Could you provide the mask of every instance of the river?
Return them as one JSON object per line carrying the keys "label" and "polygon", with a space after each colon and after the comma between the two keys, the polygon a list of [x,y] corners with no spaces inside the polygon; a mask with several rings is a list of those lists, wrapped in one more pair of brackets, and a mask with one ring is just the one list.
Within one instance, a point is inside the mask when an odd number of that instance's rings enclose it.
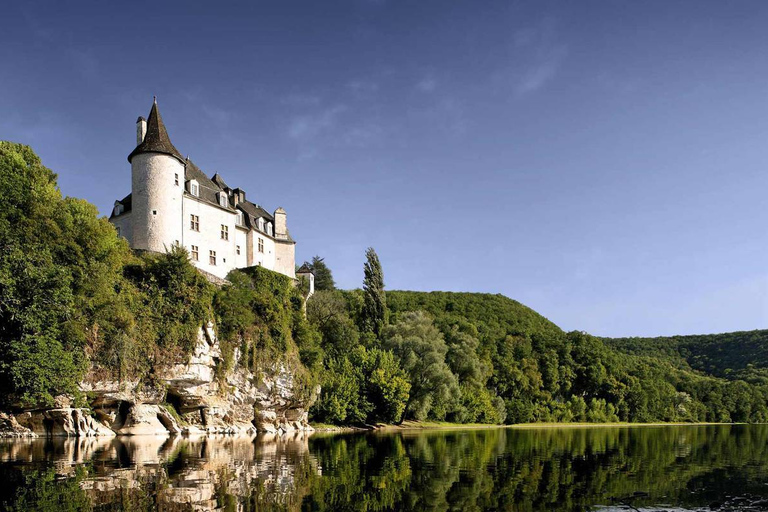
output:
{"label": "river", "polygon": [[16,511],[219,510],[226,511],[359,510],[554,511],[685,510],[768,510],[768,425],[593,427],[455,430],[422,430],[341,434],[318,433],[291,437],[219,438],[139,437],[71,439],[8,440],[0,442],[0,509]]}

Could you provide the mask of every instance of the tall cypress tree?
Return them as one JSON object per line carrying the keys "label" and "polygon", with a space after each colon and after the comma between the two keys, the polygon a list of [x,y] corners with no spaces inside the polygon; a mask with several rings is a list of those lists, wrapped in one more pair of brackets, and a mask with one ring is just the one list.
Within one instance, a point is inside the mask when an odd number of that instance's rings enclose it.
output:
{"label": "tall cypress tree", "polygon": [[364,331],[371,332],[378,337],[388,320],[388,311],[386,303],[386,297],[384,289],[383,272],[379,259],[374,249],[370,247],[366,251],[366,261],[364,265],[364,279],[363,283],[364,299],[362,314],[362,327]]}

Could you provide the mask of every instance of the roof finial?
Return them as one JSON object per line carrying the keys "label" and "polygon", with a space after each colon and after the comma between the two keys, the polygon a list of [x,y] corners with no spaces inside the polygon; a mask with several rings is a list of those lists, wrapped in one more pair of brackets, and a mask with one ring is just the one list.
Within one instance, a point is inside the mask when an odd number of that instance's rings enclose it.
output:
{"label": "roof finial", "polygon": [[156,104],[157,104],[157,101],[156,96],[153,96],[153,103]]}

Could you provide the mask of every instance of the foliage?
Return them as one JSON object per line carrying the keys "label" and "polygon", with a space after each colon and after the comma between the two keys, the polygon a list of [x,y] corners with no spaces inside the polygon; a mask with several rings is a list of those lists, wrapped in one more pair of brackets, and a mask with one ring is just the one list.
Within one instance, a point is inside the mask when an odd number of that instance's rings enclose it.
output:
{"label": "foliage", "polygon": [[[213,304],[218,324],[223,355],[232,354],[237,347],[239,353],[238,364],[254,372],[271,370],[278,362],[290,365],[298,382],[302,382],[299,391],[308,397],[314,387],[320,363],[323,357],[319,332],[304,318],[301,292],[288,277],[259,266],[229,272],[228,283],[215,293]],[[316,372],[310,372],[307,368],[314,368]]]}
{"label": "foliage", "polygon": [[364,299],[361,318],[362,322],[361,326],[363,331],[370,332],[379,337],[382,330],[388,321],[388,312],[384,288],[383,271],[378,256],[373,248],[369,247],[366,251],[366,261],[364,265],[364,272],[363,287]]}
{"label": "foliage", "polygon": [[312,411],[313,415],[321,421],[340,424],[354,424],[398,421],[402,415],[408,399],[410,386],[406,375],[391,352],[374,348],[369,350],[359,345],[347,355],[340,355],[329,361],[322,384],[323,393]]}
{"label": "foliage", "polygon": [[436,419],[443,419],[447,411],[453,406],[452,399],[458,395],[458,381],[445,361],[448,348],[441,333],[433,324],[430,318],[422,312],[413,312],[404,315],[396,324],[387,327],[382,335],[382,346],[395,354],[409,378],[411,390],[404,413],[406,417],[412,417],[416,419],[425,419],[430,415]]}
{"label": "foliage", "polygon": [[747,331],[706,335],[674,336],[670,337],[605,339],[606,343],[622,352],[633,354],[653,356],[662,356],[684,369],[692,369],[730,380],[742,380],[753,383],[768,384],[768,330]]}
{"label": "foliage", "polygon": [[155,366],[181,360],[193,350],[200,327],[217,317],[224,355],[216,373],[221,377],[233,366],[236,346],[241,352],[240,362],[254,368],[260,364],[279,359],[292,368],[307,397],[315,385],[312,376],[303,363],[318,366],[323,358],[319,332],[303,317],[301,296],[289,278],[258,267],[230,275],[232,284],[218,290],[193,267],[185,250],[174,245],[167,253],[134,255],[106,218],[99,218],[96,208],[83,200],[62,197],[56,186],[56,177],[27,146],[0,141],[0,369],[0,398],[4,407],[51,405],[58,394],[78,395],[78,384],[89,367],[99,374],[113,379],[152,380]]}
{"label": "foliage", "polygon": [[323,258],[317,255],[312,258],[311,262],[305,262],[314,273],[314,282],[316,291],[326,291],[335,290],[335,283],[330,269],[326,264]]}

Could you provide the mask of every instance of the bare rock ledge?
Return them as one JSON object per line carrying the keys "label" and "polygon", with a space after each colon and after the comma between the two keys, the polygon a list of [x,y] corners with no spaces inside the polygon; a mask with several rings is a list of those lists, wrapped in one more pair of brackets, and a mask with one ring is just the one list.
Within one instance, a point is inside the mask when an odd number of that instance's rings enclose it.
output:
{"label": "bare rock ledge", "polygon": [[[89,398],[90,408],[71,407],[71,400],[66,397],[57,397],[54,407],[29,409],[18,412],[0,412],[0,437],[27,437],[50,436],[84,437],[126,435],[169,435],[254,434],[258,432],[281,434],[313,431],[308,423],[307,410],[312,404],[298,398],[293,372],[283,364],[277,364],[268,371],[256,375],[238,365],[220,383],[215,377],[215,367],[222,354],[211,323],[199,330],[195,348],[188,361],[154,370],[159,377],[155,387],[142,386],[138,381],[119,381],[101,379],[90,372],[79,386]],[[236,350],[235,359],[240,359]]]}

